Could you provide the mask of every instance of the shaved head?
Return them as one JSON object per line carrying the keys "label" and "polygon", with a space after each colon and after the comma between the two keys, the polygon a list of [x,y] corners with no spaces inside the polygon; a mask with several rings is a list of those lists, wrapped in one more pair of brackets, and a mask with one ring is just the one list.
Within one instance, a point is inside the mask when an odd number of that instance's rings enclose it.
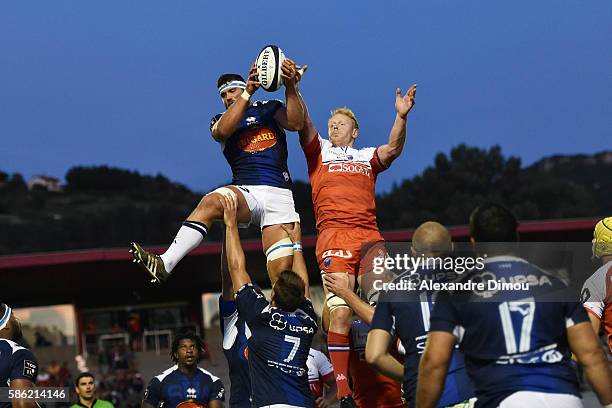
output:
{"label": "shaved head", "polygon": [[451,252],[452,248],[452,240],[449,231],[441,224],[433,221],[429,221],[420,225],[415,231],[412,238],[412,249],[419,255],[423,254],[429,256],[435,256],[446,253]]}

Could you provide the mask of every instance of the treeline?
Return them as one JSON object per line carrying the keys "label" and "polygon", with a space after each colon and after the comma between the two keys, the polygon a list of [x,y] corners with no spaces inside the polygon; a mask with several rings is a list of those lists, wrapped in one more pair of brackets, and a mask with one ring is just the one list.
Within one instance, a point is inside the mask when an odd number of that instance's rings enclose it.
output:
{"label": "treeline", "polygon": [[[585,155],[548,157],[526,168],[522,167],[520,158],[504,156],[498,146],[488,150],[460,145],[447,154],[439,153],[432,164],[419,175],[395,185],[389,192],[377,198],[378,219],[381,229],[413,228],[425,220],[436,220],[447,225],[466,224],[471,210],[483,201],[492,200],[505,204],[515,212],[520,219],[541,219],[587,217],[612,214],[612,151],[590,156]],[[21,174],[0,173],[0,254],[108,247],[126,247],[132,239],[147,244],[168,244],[183,220],[201,199],[202,193],[193,192],[183,185],[169,180],[162,175],[148,176],[136,172],[104,166],[96,167],[76,166],[65,175],[66,184],[61,192],[52,192],[42,187],[28,188]],[[310,185],[297,181],[294,185],[294,196],[305,234],[313,234],[315,230]],[[221,239],[221,227],[218,223],[211,229],[210,240]],[[244,238],[256,238],[260,234],[255,227],[244,232]]]}

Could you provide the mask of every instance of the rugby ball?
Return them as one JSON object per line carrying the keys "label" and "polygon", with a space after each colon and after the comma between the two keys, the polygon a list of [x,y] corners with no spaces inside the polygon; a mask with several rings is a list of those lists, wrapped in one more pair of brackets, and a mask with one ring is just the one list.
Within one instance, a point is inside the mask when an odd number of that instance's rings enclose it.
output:
{"label": "rugby ball", "polygon": [[279,89],[283,84],[281,76],[281,66],[285,58],[283,51],[278,47],[274,45],[266,45],[260,52],[256,60],[256,64],[259,80],[263,89],[269,92],[273,92]]}

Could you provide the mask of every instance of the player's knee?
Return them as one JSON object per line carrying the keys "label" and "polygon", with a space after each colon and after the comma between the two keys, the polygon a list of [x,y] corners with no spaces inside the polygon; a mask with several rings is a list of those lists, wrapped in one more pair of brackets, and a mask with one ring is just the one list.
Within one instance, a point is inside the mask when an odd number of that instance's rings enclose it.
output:
{"label": "player's knee", "polygon": [[216,215],[223,213],[223,208],[220,200],[223,195],[229,198],[236,198],[236,193],[228,187],[222,187],[217,189],[210,192],[203,197],[198,205],[198,210],[208,213]]}
{"label": "player's knee", "polygon": [[326,302],[330,310],[330,324],[334,329],[336,331],[348,331],[350,328],[350,319],[352,315],[352,311],[344,300],[338,296],[331,293],[326,294]]}

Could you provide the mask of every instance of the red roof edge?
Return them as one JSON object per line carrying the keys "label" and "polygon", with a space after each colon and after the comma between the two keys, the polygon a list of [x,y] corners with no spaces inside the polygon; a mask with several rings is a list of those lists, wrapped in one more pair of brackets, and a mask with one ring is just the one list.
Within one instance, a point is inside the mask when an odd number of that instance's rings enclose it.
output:
{"label": "red roof edge", "polygon": [[[114,248],[112,249],[94,249],[75,251],[64,251],[0,256],[0,269],[42,266],[107,261],[127,261],[132,258],[127,248]],[[519,233],[550,232],[559,231],[592,230],[599,219],[574,219],[570,220],[526,221],[519,224]],[[385,231],[381,232],[387,241],[409,241],[412,237],[414,229],[403,229],[405,230]],[[221,243],[215,242],[208,242],[194,249],[189,255],[206,255],[221,254]],[[469,226],[454,226],[448,228],[453,238],[466,238],[469,234]],[[246,240],[242,242],[244,252],[253,252],[262,250],[261,240]],[[316,244],[316,236],[305,236],[302,240],[304,248],[313,248]],[[165,245],[146,248],[156,253],[161,253],[165,251]]]}

